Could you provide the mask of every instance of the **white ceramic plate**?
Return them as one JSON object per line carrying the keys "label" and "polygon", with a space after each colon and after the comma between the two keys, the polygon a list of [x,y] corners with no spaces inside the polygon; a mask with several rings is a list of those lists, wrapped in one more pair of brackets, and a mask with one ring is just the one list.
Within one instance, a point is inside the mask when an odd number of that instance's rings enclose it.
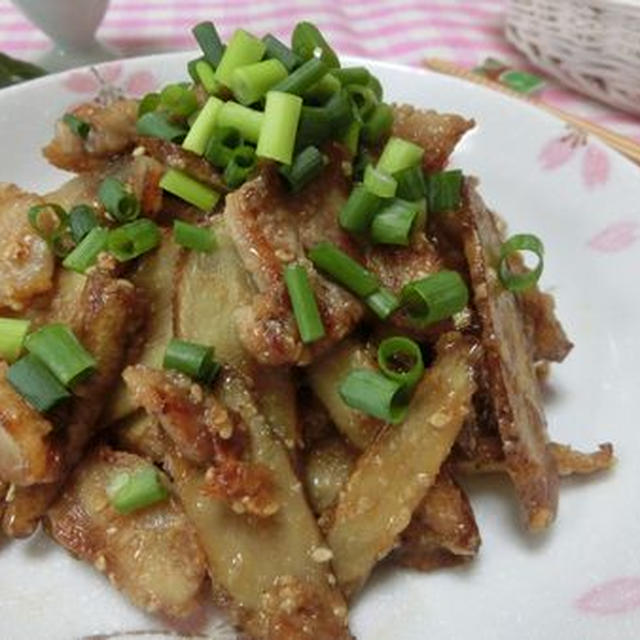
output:
{"label": "white ceramic plate", "polygon": [[[394,65],[366,62],[384,83],[388,99],[457,112],[476,119],[477,125],[457,149],[453,164],[480,178],[483,197],[509,221],[511,230],[537,233],[545,242],[547,254],[543,285],[556,293],[559,313],[576,345],[567,362],[553,370],[548,416],[553,439],[588,448],[606,440],[614,441],[621,461],[614,472],[601,477],[563,483],[559,518],[549,534],[531,539],[519,526],[513,493],[506,482],[486,479],[468,483],[483,538],[482,552],[470,567],[424,574],[390,568],[378,572],[353,607],[353,631],[359,640],[514,640],[562,639],[567,640],[636,640],[640,635],[640,428],[637,405],[640,392],[640,308],[638,280],[640,276],[640,170],[621,156],[532,107],[462,81]],[[4,640],[68,640],[96,634],[169,629],[166,622],[138,612],[97,573],[38,535],[34,539],[7,545],[0,550],[0,637]],[[51,135],[53,122],[70,104],[91,98],[100,87],[93,72],[85,70],[59,75],[0,92],[0,179],[41,191],[59,184],[66,176],[45,164],[38,151]],[[100,68],[102,90],[143,92],[162,82],[184,79],[188,54],[173,54],[125,61]],[[228,633],[211,631],[217,623],[213,614],[204,626],[217,638],[233,638]]]}

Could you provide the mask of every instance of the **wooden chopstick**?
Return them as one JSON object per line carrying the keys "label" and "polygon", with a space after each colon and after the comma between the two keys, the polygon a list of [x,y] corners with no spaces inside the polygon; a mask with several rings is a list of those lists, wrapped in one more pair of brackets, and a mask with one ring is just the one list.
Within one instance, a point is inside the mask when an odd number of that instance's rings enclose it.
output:
{"label": "wooden chopstick", "polygon": [[485,77],[462,68],[448,61],[436,58],[428,58],[423,62],[426,67],[437,72],[462,78],[480,85],[486,86],[516,98],[530,102],[560,118],[571,125],[596,136],[609,146],[615,149],[637,163],[640,163],[640,145],[629,138],[566,112],[534,98],[519,93],[499,83]]}

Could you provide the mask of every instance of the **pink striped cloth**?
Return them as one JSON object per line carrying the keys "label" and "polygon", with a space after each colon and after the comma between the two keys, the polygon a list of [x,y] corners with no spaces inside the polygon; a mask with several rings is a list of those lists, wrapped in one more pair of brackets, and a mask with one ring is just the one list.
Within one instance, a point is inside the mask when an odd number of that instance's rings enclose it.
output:
{"label": "pink striped cloth", "polygon": [[[527,62],[503,37],[504,0],[112,0],[98,35],[103,41],[120,49],[125,56],[196,47],[189,28],[202,19],[212,19],[226,38],[238,25],[260,33],[270,32],[286,39],[294,23],[302,18],[316,23],[340,52],[417,65],[427,56],[444,58],[464,67],[473,67],[491,55],[522,69],[529,69]],[[550,81],[541,97],[552,104],[640,141],[640,119],[603,105]],[[6,0],[0,0],[0,50],[32,60],[48,45],[45,36],[36,29]]]}

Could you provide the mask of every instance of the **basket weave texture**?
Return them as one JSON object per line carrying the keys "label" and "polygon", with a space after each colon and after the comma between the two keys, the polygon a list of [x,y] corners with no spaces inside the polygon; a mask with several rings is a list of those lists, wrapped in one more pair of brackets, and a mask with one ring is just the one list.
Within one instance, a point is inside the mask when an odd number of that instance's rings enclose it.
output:
{"label": "basket weave texture", "polygon": [[506,24],[506,37],[536,65],[566,84],[607,103],[635,114],[640,114],[640,0],[509,0]]}

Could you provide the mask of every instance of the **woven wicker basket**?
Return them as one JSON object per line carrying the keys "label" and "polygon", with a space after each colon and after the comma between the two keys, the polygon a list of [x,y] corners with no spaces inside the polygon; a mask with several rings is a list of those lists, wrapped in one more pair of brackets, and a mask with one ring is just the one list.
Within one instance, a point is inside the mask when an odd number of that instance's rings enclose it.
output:
{"label": "woven wicker basket", "polygon": [[636,114],[640,114],[640,0],[509,0],[507,14],[506,37],[536,65],[568,85],[612,105]]}

